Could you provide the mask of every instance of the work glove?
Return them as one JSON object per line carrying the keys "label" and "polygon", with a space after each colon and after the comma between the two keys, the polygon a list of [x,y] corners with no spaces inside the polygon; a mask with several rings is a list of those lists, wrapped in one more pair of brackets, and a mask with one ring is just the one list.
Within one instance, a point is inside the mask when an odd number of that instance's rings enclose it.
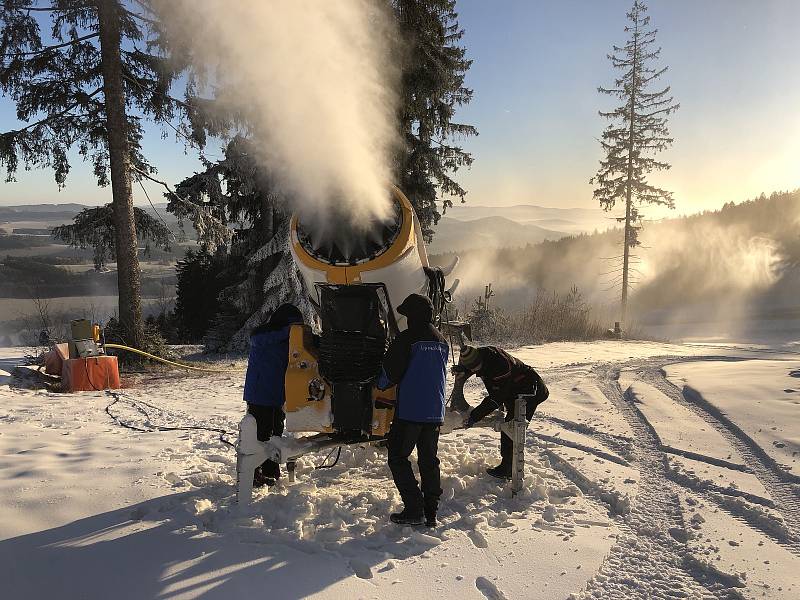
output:
{"label": "work glove", "polygon": [[456,376],[468,377],[472,372],[462,365],[460,364],[456,364],[451,367],[451,373]]}

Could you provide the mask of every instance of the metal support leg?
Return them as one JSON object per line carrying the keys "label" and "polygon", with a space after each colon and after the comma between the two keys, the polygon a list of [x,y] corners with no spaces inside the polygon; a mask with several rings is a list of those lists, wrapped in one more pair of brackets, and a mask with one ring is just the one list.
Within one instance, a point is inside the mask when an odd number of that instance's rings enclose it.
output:
{"label": "metal support leg", "polygon": [[522,490],[524,478],[525,447],[527,424],[527,404],[529,400],[528,395],[519,395],[517,399],[512,431],[513,448],[512,463],[512,497],[515,496]]}
{"label": "metal support leg", "polygon": [[255,470],[261,463],[256,455],[249,455],[237,454],[237,503],[241,506],[248,506],[252,500],[253,480]]}
{"label": "metal support leg", "polygon": [[290,459],[286,464],[288,475],[288,479],[289,483],[294,483],[295,479],[296,461]]}
{"label": "metal support leg", "polygon": [[275,460],[275,462],[281,462],[281,451],[269,442],[260,442],[257,438],[257,424],[255,419],[252,415],[246,414],[239,424],[239,438],[236,446],[237,452],[237,502],[240,506],[245,507],[251,504],[255,469],[267,459]]}

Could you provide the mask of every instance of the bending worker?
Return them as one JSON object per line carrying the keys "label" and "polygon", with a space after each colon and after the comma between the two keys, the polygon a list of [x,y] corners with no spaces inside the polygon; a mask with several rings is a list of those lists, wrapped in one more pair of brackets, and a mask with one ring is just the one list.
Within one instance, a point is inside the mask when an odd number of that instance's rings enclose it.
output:
{"label": "bending worker", "polygon": [[[420,525],[424,522],[429,526],[435,526],[441,489],[438,453],[438,443],[440,427],[444,420],[446,368],[449,348],[442,335],[432,324],[433,307],[429,297],[411,293],[397,308],[397,312],[407,317],[408,327],[394,338],[387,351],[383,361],[383,371],[378,382],[379,389],[385,389],[394,384],[398,385],[396,409],[387,440],[389,468],[404,505],[402,512],[391,514],[390,521],[403,525]],[[417,450],[421,489],[413,472],[409,457],[415,446]]]}
{"label": "bending worker", "polygon": [[[253,329],[250,335],[250,349],[244,389],[244,399],[247,404],[247,412],[255,417],[257,425],[257,437],[259,441],[266,441],[272,436],[281,436],[284,430],[285,414],[283,409],[285,402],[285,374],[288,367],[289,341],[290,325],[303,322],[302,314],[296,306],[289,304],[283,304],[274,311],[268,320]],[[274,484],[280,476],[279,464],[271,460],[267,460],[255,470],[253,485],[257,487]]]}
{"label": "bending worker", "polygon": [[[526,416],[529,423],[538,405],[549,397],[549,391],[539,374],[532,368],[501,349],[493,346],[477,347],[466,345],[461,348],[459,363],[452,368],[453,373],[458,377],[466,379],[474,374],[481,378],[489,394],[477,407],[472,410],[465,422],[465,427],[469,428],[495,410],[502,407],[506,410],[505,420],[510,422],[514,417],[517,398],[520,394],[533,395],[533,400],[528,402]],[[510,479],[512,470],[513,440],[502,431],[500,447],[501,462],[498,466],[487,469],[487,474],[503,479]]]}

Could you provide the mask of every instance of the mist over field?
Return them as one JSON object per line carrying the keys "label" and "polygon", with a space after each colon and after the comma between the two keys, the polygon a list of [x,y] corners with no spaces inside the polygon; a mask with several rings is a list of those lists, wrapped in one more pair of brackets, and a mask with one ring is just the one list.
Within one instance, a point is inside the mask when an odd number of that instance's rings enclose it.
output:
{"label": "mist over field", "polygon": [[[772,194],[703,214],[645,224],[640,236],[641,246],[633,250],[631,310],[638,325],[660,337],[735,337],[737,333],[766,338],[779,333],[788,321],[796,331],[797,310],[795,292],[800,276],[800,192]],[[459,252],[461,261],[454,275],[461,280],[457,301],[462,309],[483,293],[484,286],[491,282],[496,295],[492,302],[510,312],[522,310],[537,294],[547,292],[565,293],[574,285],[605,320],[613,322],[620,286],[620,264],[621,230],[613,229],[607,232],[564,237],[558,240],[501,249],[484,248]],[[451,253],[435,257],[442,264],[448,263]]]}
{"label": "mist over field", "polygon": [[[795,297],[800,281],[800,192],[782,193],[728,205],[720,211],[645,224],[641,237],[642,245],[634,251],[633,270],[632,315],[643,333],[663,338],[733,338],[766,339],[794,331],[799,317]],[[463,205],[440,222],[435,240],[429,249],[435,263],[445,265],[457,254],[461,261],[453,276],[461,279],[454,305],[463,314],[471,309],[475,298],[482,295],[486,284],[491,283],[496,295],[491,302],[508,312],[522,311],[539,293],[566,293],[575,285],[605,327],[613,325],[619,288],[621,232],[603,211],[578,210],[563,214],[539,206],[497,208],[495,218],[484,207]],[[3,249],[0,254],[19,257],[63,257],[50,262],[79,262],[90,259],[90,253],[68,249],[41,236],[25,238],[24,247]],[[68,220],[80,207],[52,207],[50,211],[38,210],[38,222],[28,208],[2,212],[8,231],[20,225],[45,227]],[[28,292],[8,279],[8,289],[0,287],[0,293],[14,297],[13,312],[7,303],[0,322],[0,335],[10,335],[27,309],[21,297]],[[185,250],[178,249],[163,265],[144,263],[145,273],[161,278],[174,287],[172,266]],[[105,285],[100,277],[90,288],[82,284],[77,290],[107,297],[113,289],[112,274]],[[145,288],[151,297],[161,293],[156,281]],[[91,264],[70,267],[74,272],[91,271]],[[562,231],[545,230],[540,224],[557,224]],[[147,311],[155,310],[156,303],[150,300]],[[113,314],[112,303],[107,307],[103,314]],[[23,238],[7,236],[4,243]],[[477,235],[463,235],[472,227]]]}

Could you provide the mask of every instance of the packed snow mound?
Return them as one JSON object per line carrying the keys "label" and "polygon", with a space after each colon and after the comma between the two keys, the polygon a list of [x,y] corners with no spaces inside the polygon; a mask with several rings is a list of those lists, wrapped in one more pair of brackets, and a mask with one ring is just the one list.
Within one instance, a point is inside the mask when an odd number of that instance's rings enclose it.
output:
{"label": "packed snow mound", "polygon": [[575,485],[553,473],[548,464],[532,457],[521,493],[512,499],[508,484],[485,476],[485,469],[497,461],[497,433],[481,433],[477,437],[456,433],[440,439],[439,452],[442,473],[441,528],[426,533],[424,537],[408,533],[388,522],[387,515],[403,507],[388,470],[385,449],[372,446],[343,448],[339,464],[331,469],[314,470],[314,460],[321,460],[316,456],[298,459],[296,474],[299,481],[292,485],[281,485],[271,490],[257,490],[252,507],[252,526],[260,528],[271,538],[291,542],[302,540],[313,542],[330,549],[330,544],[362,546],[362,550],[374,549],[381,552],[401,542],[408,547],[436,545],[458,530],[469,532],[511,526],[513,520],[537,521],[553,510],[553,503],[560,504],[582,493]]}

